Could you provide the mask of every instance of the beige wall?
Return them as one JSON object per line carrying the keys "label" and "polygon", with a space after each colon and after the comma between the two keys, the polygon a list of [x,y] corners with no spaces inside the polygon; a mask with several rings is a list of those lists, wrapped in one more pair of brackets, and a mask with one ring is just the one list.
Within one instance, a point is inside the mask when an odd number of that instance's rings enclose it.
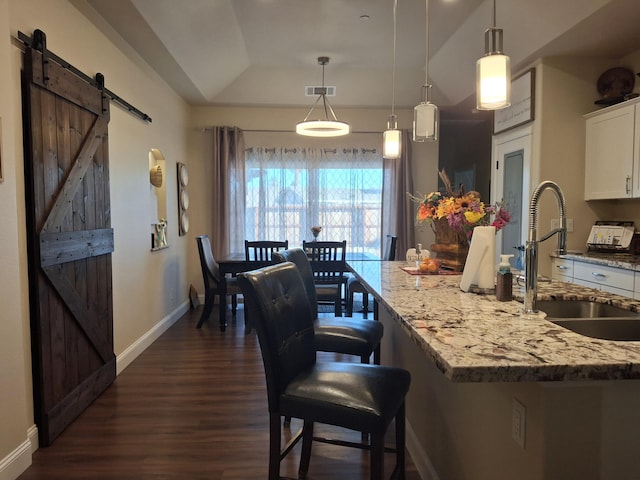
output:
{"label": "beige wall", "polygon": [[9,11],[9,0],[0,0],[0,37],[5,39],[0,45],[0,62],[4,67],[0,75],[1,161],[4,181],[0,184],[0,216],[3,226],[0,230],[0,270],[2,274],[0,286],[0,426],[0,465],[6,456],[15,451],[18,455],[17,461],[6,466],[6,474],[0,470],[0,479],[5,475],[16,475],[27,465],[30,458],[26,432],[33,423],[30,374],[28,304],[26,293],[26,266],[23,261],[25,252],[23,193],[22,182],[16,182],[15,178],[22,175],[22,164],[16,153],[21,147],[21,131],[15,117],[20,108],[20,101],[14,93],[19,84],[19,72],[10,60],[14,49],[7,40],[10,34]]}
{"label": "beige wall", "polygon": [[[177,227],[176,161],[189,162],[187,118],[188,106],[138,58],[125,55],[114,43],[65,0],[0,0],[0,60],[3,70],[0,80],[0,115],[2,119],[2,154],[4,182],[0,184],[0,217],[4,226],[0,231],[0,305],[0,480],[15,478],[30,462],[31,443],[29,437],[34,424],[31,385],[30,340],[27,279],[20,81],[21,52],[16,43],[9,39],[20,31],[28,35],[37,28],[46,32],[48,48],[87,74],[103,73],[109,89],[152,117],[153,123],[146,123],[112,103],[109,131],[112,224],[115,236],[115,249],[113,256],[114,341],[119,372],[188,307],[187,259],[190,245],[187,237],[179,237]],[[159,147],[166,159],[167,210],[169,223],[168,237],[170,248],[152,253],[150,249],[151,216],[153,196],[149,181],[148,151]]]}

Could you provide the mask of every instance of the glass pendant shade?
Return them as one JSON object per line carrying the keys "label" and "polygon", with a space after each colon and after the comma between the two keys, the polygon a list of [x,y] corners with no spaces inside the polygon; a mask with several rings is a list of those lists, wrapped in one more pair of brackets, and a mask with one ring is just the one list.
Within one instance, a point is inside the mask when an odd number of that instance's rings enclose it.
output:
{"label": "glass pendant shade", "polygon": [[477,108],[481,110],[494,110],[504,108],[510,106],[510,89],[511,85],[510,64],[510,60],[508,56],[501,54],[490,54],[478,59],[476,67],[477,85]]}
{"label": "glass pendant shade", "polygon": [[387,130],[384,131],[383,136],[383,158],[393,160],[399,159],[401,154],[401,132],[397,127],[397,115],[390,115]]}
{"label": "glass pendant shade", "polygon": [[[510,106],[510,96],[511,84],[510,61],[509,57],[503,53],[503,30],[495,27],[485,30],[485,55],[478,59],[476,66],[476,84],[477,100],[476,105],[478,110],[495,110],[505,108]],[[494,5],[494,24],[495,22],[495,3]]]}
{"label": "glass pendant shade", "polygon": [[438,141],[439,131],[439,110],[437,106],[430,101],[431,84],[423,87],[423,98],[420,104],[414,107],[413,136],[413,141],[417,142],[434,141]]}

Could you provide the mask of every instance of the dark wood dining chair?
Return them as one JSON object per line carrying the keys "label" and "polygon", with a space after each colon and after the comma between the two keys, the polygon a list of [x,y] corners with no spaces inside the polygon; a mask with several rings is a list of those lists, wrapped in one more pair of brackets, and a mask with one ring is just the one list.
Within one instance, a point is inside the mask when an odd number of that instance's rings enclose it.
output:
{"label": "dark wood dining chair", "polygon": [[[362,293],[363,313],[363,317],[367,319],[368,313],[368,303],[369,295],[366,288],[358,279],[351,275],[350,275],[347,282],[346,293],[346,316],[351,317],[353,313],[354,297],[355,293]],[[397,236],[391,235],[387,235],[385,245],[385,249],[382,260],[391,261],[395,260],[396,256],[396,252]]]}
{"label": "dark wood dining chair", "polygon": [[219,296],[220,331],[226,331],[226,313],[227,307],[226,296],[231,294],[232,300],[232,315],[235,316],[237,308],[237,295],[242,293],[235,278],[224,278],[221,274],[219,266],[213,255],[210,240],[207,235],[202,235],[196,237],[205,290],[205,304],[200,318],[197,324],[197,328],[201,328],[202,324],[208,319],[213,309],[215,301],[215,297]]}
{"label": "dark wood dining chair", "polygon": [[248,261],[267,261],[271,260],[271,254],[276,251],[285,250],[288,248],[288,240],[280,241],[251,241],[245,240],[245,259]]}
{"label": "dark wood dining chair", "polygon": [[338,242],[330,241],[303,241],[303,249],[310,261],[314,276],[316,286],[317,300],[319,304],[333,304],[336,317],[342,316],[343,298],[343,291],[346,291],[347,276],[346,257],[346,240]]}
{"label": "dark wood dining chair", "polygon": [[[405,479],[405,398],[410,385],[410,374],[406,370],[388,366],[341,362],[316,362],[314,315],[301,277],[294,263],[286,262],[239,274],[238,279],[248,310],[257,333],[265,369],[269,418],[269,457],[268,480],[280,480],[280,462],[302,438],[299,471],[299,478],[306,478],[310,465],[312,441],[321,441],[369,450],[371,480],[382,480],[384,475],[385,432],[395,419],[395,448],[389,450],[395,452],[395,465],[391,478]],[[371,438],[370,444],[365,444],[314,437],[314,423],[322,423],[362,432]],[[283,448],[281,416],[303,419],[303,427]]]}

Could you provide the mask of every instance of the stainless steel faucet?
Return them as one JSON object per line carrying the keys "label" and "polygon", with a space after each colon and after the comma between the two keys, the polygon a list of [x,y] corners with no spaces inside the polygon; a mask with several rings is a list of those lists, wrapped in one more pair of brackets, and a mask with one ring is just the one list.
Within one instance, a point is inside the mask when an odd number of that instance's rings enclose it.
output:
{"label": "stainless steel faucet", "polygon": [[[537,186],[532,195],[529,206],[529,219],[528,238],[525,248],[525,286],[524,307],[525,313],[536,313],[537,291],[538,253],[538,243],[543,242],[555,234],[558,233],[557,244],[557,254],[566,254],[566,203],[564,194],[560,188],[555,182],[549,181],[544,181]],[[550,231],[539,240],[537,238],[538,221],[537,217],[538,213],[538,202],[541,195],[547,189],[551,190],[555,195],[558,203],[559,215],[559,227]]]}

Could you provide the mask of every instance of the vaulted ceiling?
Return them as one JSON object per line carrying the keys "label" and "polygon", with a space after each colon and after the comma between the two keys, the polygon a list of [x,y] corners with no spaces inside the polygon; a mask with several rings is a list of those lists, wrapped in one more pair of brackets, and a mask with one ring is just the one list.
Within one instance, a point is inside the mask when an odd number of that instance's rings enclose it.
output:
{"label": "vaulted ceiling", "polygon": [[[336,86],[336,95],[330,99],[333,106],[382,107],[390,105],[392,93],[393,36],[393,0],[72,0],[76,7],[117,42],[124,42],[154,68],[185,100],[194,105],[305,106],[313,102],[305,93],[305,86],[322,85],[322,71],[316,57],[329,56],[330,61],[325,70],[325,85]],[[511,58],[514,72],[540,56],[569,55],[612,58],[612,62],[640,49],[640,0],[497,0],[497,26],[504,30],[504,49]],[[456,105],[473,95],[475,83],[475,60],[484,53],[484,30],[492,25],[493,0],[429,0],[429,77],[434,86],[434,100],[441,105]],[[397,0],[396,81],[396,106],[413,106],[419,101],[420,87],[425,82],[426,0]]]}

